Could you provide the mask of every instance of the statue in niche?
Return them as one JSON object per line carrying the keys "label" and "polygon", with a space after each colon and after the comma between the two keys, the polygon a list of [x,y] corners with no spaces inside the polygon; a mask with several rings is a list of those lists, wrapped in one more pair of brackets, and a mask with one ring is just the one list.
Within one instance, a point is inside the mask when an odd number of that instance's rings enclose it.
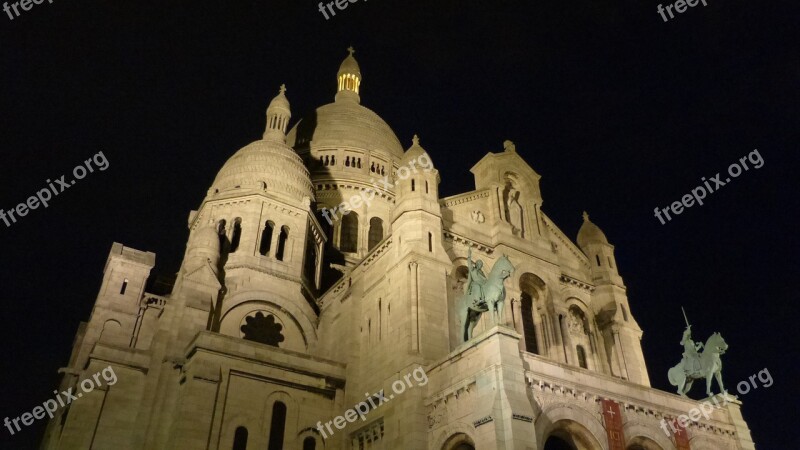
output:
{"label": "statue in niche", "polygon": [[481,211],[480,210],[476,210],[471,212],[471,217],[474,222],[479,223],[484,223],[485,221],[485,217]]}
{"label": "statue in niche", "polygon": [[574,335],[581,335],[585,334],[585,332],[582,315],[578,311],[570,310],[569,315],[567,319],[567,325],[570,332]]}
{"label": "statue in niche", "polygon": [[520,204],[518,199],[520,194],[510,183],[508,186],[506,202],[506,208],[507,220],[512,226],[514,235],[521,237],[523,236],[522,217],[522,207]]}

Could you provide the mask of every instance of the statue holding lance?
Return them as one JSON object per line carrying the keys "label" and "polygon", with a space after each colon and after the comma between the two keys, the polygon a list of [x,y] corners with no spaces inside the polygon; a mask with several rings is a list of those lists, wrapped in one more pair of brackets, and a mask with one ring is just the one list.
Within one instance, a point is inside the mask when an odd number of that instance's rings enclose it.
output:
{"label": "statue holding lance", "polygon": [[691,327],[683,307],[681,307],[687,326],[683,334],[680,344],[684,346],[683,358],[684,366],[687,374],[693,373],[700,369],[700,365],[698,352],[702,349],[703,345],[701,342],[695,343],[691,337]]}

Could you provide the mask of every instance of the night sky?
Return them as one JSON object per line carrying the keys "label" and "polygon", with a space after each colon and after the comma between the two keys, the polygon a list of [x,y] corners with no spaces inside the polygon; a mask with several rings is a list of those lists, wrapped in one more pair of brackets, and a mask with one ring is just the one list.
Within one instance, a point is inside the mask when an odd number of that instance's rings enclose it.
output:
{"label": "night sky", "polygon": [[[101,281],[103,266],[112,242],[157,253],[156,273],[175,274],[186,246],[188,213],[199,206],[217,171],[236,150],[262,136],[266,107],[284,82],[295,121],[318,106],[334,100],[336,70],[352,44],[363,73],[361,103],[380,114],[407,148],[416,132],[442,175],[442,197],[473,189],[470,168],[487,152],[500,152],[505,139],[514,140],[518,152],[542,177],[543,210],[574,240],[586,209],[615,246],[618,267],[627,287],[632,313],[644,331],[643,346],[653,387],[671,391],[665,371],[680,360],[684,305],[698,341],[719,330],[731,347],[723,357],[725,383],[732,394],[739,382],[767,367],[775,383],[740,397],[758,449],[795,448],[800,437],[792,417],[798,397],[798,308],[797,157],[800,62],[797,1],[708,0],[665,23],[656,11],[657,1],[595,0],[519,2],[360,0],[327,21],[312,1],[267,2],[246,1],[76,2],[56,1],[35,6],[12,21],[0,10],[0,209],[9,210],[101,150],[111,165],[104,171],[96,171],[9,227],[0,221],[4,398],[0,402],[0,417],[17,417],[52,397],[80,321],[88,319]],[[720,171],[758,148],[764,167],[748,170],[663,226],[654,216],[654,207],[665,208]],[[33,449],[42,440],[43,420],[12,437],[0,427],[0,449]],[[701,398],[704,386],[695,386],[691,395]]]}

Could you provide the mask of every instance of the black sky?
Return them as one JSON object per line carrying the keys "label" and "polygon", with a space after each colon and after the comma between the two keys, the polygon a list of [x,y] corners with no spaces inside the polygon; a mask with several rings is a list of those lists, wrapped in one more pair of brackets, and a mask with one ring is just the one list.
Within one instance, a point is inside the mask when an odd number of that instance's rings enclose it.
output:
{"label": "black sky", "polygon": [[[719,330],[730,345],[723,374],[728,388],[767,367],[775,384],[743,395],[743,410],[759,449],[793,448],[800,438],[791,416],[797,398],[798,309],[797,158],[800,64],[797,1],[709,0],[664,24],[653,1],[597,0],[515,2],[360,0],[326,22],[314,2],[206,2],[68,2],[38,5],[12,21],[0,14],[0,207],[7,211],[102,149],[111,164],[107,171],[92,174],[9,228],[0,222],[2,261],[3,400],[0,418],[19,416],[52,396],[79,322],[88,319],[112,241],[157,253],[157,272],[175,273],[185,246],[188,211],[197,208],[220,166],[238,149],[262,135],[266,105],[284,82],[295,119],[334,98],[336,69],[352,43],[363,74],[361,102],[386,119],[406,147],[416,132],[440,171],[442,197],[474,188],[469,168],[488,151],[500,151],[506,138],[541,176],[545,212],[573,239],[586,209],[612,242],[634,314],[644,332],[643,345],[653,387],[671,391],[665,372],[680,359],[684,305],[700,340]],[[663,226],[652,211],[668,205],[756,148],[766,161]],[[12,437],[0,428],[0,448],[33,449],[41,439],[43,422]]]}

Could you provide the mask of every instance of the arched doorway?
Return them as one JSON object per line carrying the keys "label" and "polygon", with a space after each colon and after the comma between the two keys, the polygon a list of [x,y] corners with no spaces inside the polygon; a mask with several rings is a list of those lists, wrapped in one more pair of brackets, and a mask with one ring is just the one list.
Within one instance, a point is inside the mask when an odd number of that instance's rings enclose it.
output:
{"label": "arched doorway", "polygon": [[630,440],[625,450],[664,450],[660,445],[653,440],[647,437],[641,436],[636,436]]}
{"label": "arched doorway", "polygon": [[579,423],[565,418],[554,423],[551,430],[544,441],[544,450],[601,450],[602,446],[589,430]]}
{"label": "arched doorway", "polygon": [[551,435],[546,441],[544,446],[544,450],[576,450],[576,447],[567,440],[555,435]]}
{"label": "arched doorway", "polygon": [[475,445],[471,438],[467,435],[463,433],[458,433],[448,438],[444,445],[442,446],[442,450],[475,450]]}

